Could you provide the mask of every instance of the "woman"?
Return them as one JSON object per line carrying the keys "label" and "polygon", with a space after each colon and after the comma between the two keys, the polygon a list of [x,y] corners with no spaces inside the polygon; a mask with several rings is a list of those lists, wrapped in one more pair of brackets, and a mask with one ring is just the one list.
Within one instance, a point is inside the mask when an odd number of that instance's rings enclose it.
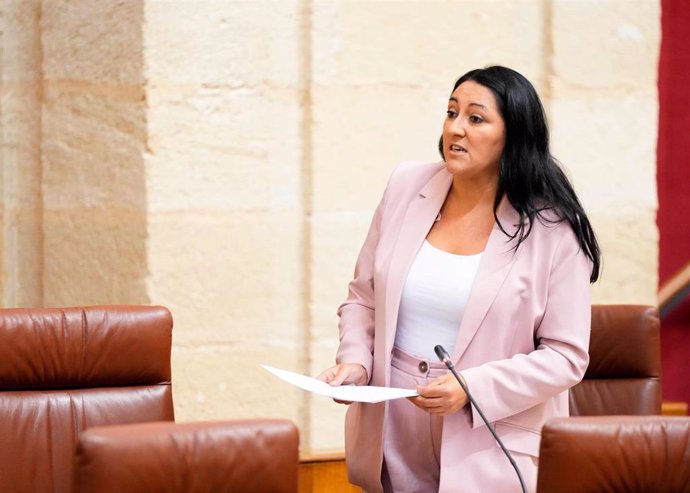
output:
{"label": "woman", "polygon": [[414,163],[401,166],[392,174],[359,256],[347,299],[339,309],[340,342],[335,365],[318,376],[332,385],[347,383],[416,388],[418,397],[375,404],[351,403],[346,419],[346,455],[349,479],[369,492],[518,492],[520,487],[516,474],[458,383],[433,354],[434,345],[444,345],[473,396],[516,461],[531,492],[535,489],[541,425],[549,418],[568,415],[568,389],[580,381],[588,363],[590,312],[589,284],[599,277],[600,254],[595,235],[570,183],[550,153],[544,110],[532,85],[521,74],[502,66],[469,71],[456,82],[449,100],[439,147],[444,161],[432,164]]}

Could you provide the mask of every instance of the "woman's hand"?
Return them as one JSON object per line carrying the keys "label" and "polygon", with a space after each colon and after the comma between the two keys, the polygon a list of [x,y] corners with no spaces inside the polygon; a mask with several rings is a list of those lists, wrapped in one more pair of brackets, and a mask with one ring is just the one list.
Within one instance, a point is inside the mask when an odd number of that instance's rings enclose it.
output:
{"label": "woman's hand", "polygon": [[[345,384],[366,385],[368,379],[366,370],[361,364],[339,364],[329,368],[316,377],[317,379],[325,382],[332,386],[337,386]],[[349,404],[352,402],[333,399],[337,402],[343,404]]]}
{"label": "woman's hand", "polygon": [[359,364],[339,364],[329,368],[316,377],[319,380],[321,380],[333,386],[337,386],[345,384],[364,385],[367,383],[367,373],[364,367]]}
{"label": "woman's hand", "polygon": [[420,395],[416,397],[410,397],[407,399],[424,411],[434,415],[444,416],[452,414],[458,411],[468,403],[467,396],[452,374],[448,374],[435,379],[426,386],[418,386],[416,390]]}

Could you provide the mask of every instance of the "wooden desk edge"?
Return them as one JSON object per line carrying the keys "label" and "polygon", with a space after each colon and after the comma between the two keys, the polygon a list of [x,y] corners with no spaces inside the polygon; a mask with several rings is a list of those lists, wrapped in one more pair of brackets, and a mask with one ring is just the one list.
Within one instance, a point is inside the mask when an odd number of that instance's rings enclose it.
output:
{"label": "wooden desk edge", "polygon": [[662,415],[673,416],[686,416],[688,413],[688,403],[684,402],[664,401],[662,404]]}
{"label": "wooden desk edge", "polygon": [[308,451],[310,450],[300,451],[299,457],[300,463],[337,462],[344,461],[345,457],[344,450],[338,449],[334,449],[330,450]]}

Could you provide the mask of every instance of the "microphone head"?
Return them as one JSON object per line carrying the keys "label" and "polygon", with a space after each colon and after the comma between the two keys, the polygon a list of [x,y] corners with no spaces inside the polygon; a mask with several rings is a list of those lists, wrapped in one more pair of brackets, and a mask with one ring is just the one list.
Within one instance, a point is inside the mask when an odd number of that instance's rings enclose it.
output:
{"label": "microphone head", "polygon": [[437,356],[441,362],[445,363],[450,360],[450,357],[446,350],[441,345],[437,345],[433,348]]}

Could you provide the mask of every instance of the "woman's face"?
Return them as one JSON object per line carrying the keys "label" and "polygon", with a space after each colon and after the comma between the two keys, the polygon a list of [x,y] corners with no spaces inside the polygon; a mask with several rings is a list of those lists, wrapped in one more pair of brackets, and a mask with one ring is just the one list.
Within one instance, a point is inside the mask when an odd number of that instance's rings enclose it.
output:
{"label": "woman's face", "polygon": [[505,126],[493,93],[490,89],[473,81],[466,81],[456,88],[449,99],[447,114],[443,128],[443,150],[447,168],[452,174],[473,179],[494,179],[498,177],[500,159],[505,143]]}

